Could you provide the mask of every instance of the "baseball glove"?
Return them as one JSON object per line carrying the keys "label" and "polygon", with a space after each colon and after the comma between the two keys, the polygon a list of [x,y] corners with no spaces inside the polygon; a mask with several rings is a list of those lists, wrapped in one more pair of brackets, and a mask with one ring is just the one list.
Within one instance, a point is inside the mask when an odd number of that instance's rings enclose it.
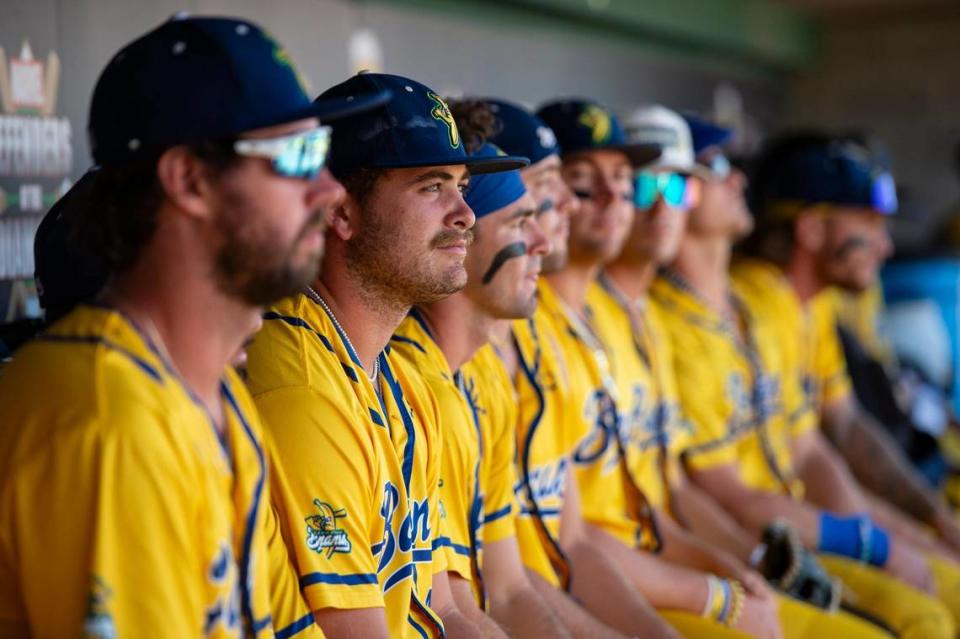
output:
{"label": "baseball glove", "polygon": [[803,547],[797,534],[787,522],[778,520],[767,527],[762,535],[764,549],[756,567],[773,587],[794,598],[832,612],[840,607],[842,595],[842,586],[839,580],[829,575],[813,555]]}

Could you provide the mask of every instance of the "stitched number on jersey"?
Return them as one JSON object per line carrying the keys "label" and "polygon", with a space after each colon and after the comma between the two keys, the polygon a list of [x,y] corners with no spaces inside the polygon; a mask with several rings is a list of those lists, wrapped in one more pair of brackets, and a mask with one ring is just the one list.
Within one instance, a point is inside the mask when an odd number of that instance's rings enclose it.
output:
{"label": "stitched number on jersey", "polygon": [[308,548],[318,553],[326,553],[326,558],[330,559],[334,553],[348,553],[353,549],[347,532],[337,526],[337,520],[347,518],[346,508],[336,509],[329,504],[314,498],[313,503],[319,513],[305,517],[307,537],[306,541]]}

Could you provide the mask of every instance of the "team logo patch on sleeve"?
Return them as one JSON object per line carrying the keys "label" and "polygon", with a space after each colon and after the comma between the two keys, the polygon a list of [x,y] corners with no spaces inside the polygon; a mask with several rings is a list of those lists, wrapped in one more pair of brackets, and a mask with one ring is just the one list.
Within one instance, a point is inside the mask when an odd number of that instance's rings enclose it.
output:
{"label": "team logo patch on sleeve", "polygon": [[350,553],[352,545],[345,530],[337,527],[337,520],[348,517],[346,508],[334,509],[331,505],[314,498],[313,503],[319,513],[305,517],[307,535],[306,542],[309,549],[321,554],[325,552],[328,559],[335,553]]}
{"label": "team logo patch on sleeve", "polygon": [[108,607],[108,601],[112,595],[111,589],[101,578],[93,576],[91,586],[91,590],[88,597],[88,606],[83,627],[83,638],[88,639],[116,639],[117,634],[114,622]]}

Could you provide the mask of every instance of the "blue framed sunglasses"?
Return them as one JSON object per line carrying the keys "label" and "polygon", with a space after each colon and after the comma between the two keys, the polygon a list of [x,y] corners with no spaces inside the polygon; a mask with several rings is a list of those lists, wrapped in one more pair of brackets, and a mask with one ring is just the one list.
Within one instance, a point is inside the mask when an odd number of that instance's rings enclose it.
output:
{"label": "blue framed sunglasses", "polygon": [[316,128],[282,137],[265,139],[242,139],[234,142],[233,149],[238,155],[270,159],[273,170],[280,176],[314,180],[324,168],[330,147],[331,127],[321,126]]}
{"label": "blue framed sunglasses", "polygon": [[661,172],[639,171],[635,177],[634,205],[638,208],[644,210],[650,209],[660,197],[670,206],[684,210],[688,210],[695,202],[696,192],[695,181],[685,174],[673,172]]}

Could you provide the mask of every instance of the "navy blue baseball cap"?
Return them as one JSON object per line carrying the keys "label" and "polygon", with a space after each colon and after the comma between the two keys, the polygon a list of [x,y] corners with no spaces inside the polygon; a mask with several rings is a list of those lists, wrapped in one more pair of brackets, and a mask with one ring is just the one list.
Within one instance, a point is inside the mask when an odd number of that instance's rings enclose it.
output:
{"label": "navy blue baseball cap", "polygon": [[110,61],[97,80],[90,109],[88,129],[93,157],[102,166],[119,165],[147,151],[161,151],[175,145],[232,137],[243,132],[313,117],[326,122],[384,102],[391,96],[383,92],[354,95],[351,100],[337,99],[312,102],[301,77],[285,49],[260,27],[248,21],[221,17],[175,17],[122,48]]}
{"label": "navy blue baseball cap", "polygon": [[89,171],[60,198],[53,205],[40,223],[34,239],[35,277],[41,307],[45,310],[46,323],[51,323],[68,312],[77,304],[95,297],[107,282],[110,272],[106,264],[96,256],[71,242],[70,235],[76,219],[91,203],[91,195],[96,177],[96,169]]}
{"label": "navy blue baseball cap", "polygon": [[510,154],[529,158],[532,165],[554,154],[560,155],[561,150],[554,132],[544,121],[526,109],[513,103],[497,99],[482,98],[498,121],[497,132],[487,140]]}
{"label": "navy blue baseball cap", "polygon": [[639,167],[659,157],[661,150],[658,145],[645,143],[630,143],[621,124],[615,115],[607,109],[594,102],[581,99],[565,99],[551,102],[540,107],[536,114],[553,130],[564,155],[587,151],[607,149],[621,151],[628,156],[633,166]]}
{"label": "navy blue baseball cap", "polygon": [[372,109],[346,117],[334,128],[328,165],[333,175],[342,176],[360,169],[425,167],[432,166],[466,165],[472,174],[478,174],[518,169],[526,164],[526,159],[507,156],[484,157],[468,156],[454,118],[445,100],[427,86],[408,78],[387,74],[362,72],[322,93],[318,100],[343,100],[362,95],[388,92],[393,96],[390,101]]}
{"label": "navy blue baseball cap", "polygon": [[751,180],[752,199],[759,214],[769,213],[780,204],[797,204],[805,206],[819,204],[870,208],[884,215],[894,214],[897,209],[896,187],[892,175],[865,146],[849,138],[828,136],[820,134],[795,134],[782,137],[769,143],[757,160],[755,173]]}
{"label": "navy blue baseball cap", "polygon": [[733,129],[720,126],[690,113],[681,113],[690,130],[693,143],[694,153],[699,154],[708,148],[716,146],[721,146],[729,141],[732,137],[734,133]]}

